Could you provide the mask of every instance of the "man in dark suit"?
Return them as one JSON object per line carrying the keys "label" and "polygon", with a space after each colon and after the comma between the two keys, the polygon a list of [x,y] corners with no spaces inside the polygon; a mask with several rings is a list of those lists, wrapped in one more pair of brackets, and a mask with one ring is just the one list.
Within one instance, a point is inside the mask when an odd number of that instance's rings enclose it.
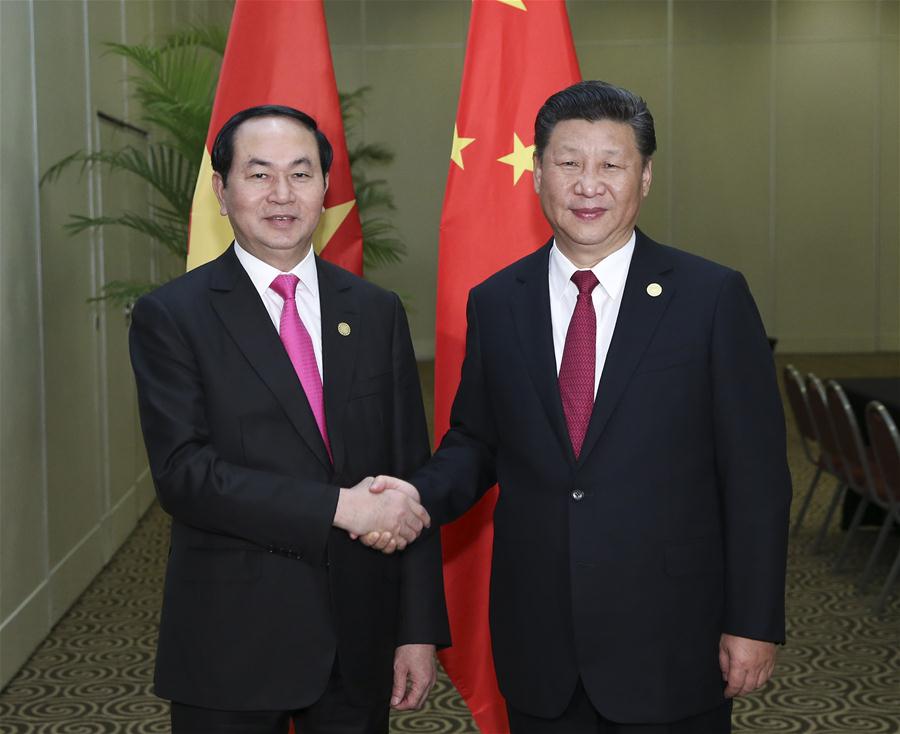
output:
{"label": "man in dark suit", "polygon": [[[130,338],[144,436],[160,503],[173,519],[155,678],[157,694],[171,700],[174,733],[233,732],[284,733],[291,719],[303,734],[364,734],[387,731],[390,702],[398,708],[418,708],[434,681],[434,645],[449,643],[441,577],[439,534],[429,533],[405,550],[428,523],[428,515],[416,501],[397,491],[383,498],[365,491],[374,473],[407,474],[428,459],[429,447],[418,376],[405,314],[397,297],[315,256],[310,241],[322,211],[332,153],[330,144],[310,117],[292,108],[269,106],[240,111],[223,126],[212,149],[213,187],[235,233],[235,243],[219,258],[180,277],[137,301]],[[385,530],[384,554],[354,541],[357,534]]]}
{"label": "man in dark suit", "polygon": [[603,82],[581,82],[548,98],[535,124],[534,185],[555,236],[545,246],[488,279],[469,293],[466,354],[448,431],[433,459],[407,483],[379,476],[372,488],[418,492],[435,523],[449,522],[466,511],[496,481],[500,495],[495,509],[490,622],[495,665],[513,733],[717,734],[730,731],[731,698],[759,688],[773,671],[775,647],[784,637],[784,582],[790,493],[783,416],[768,342],[744,277],[730,269],[655,242],[635,228],[641,203],[651,187],[654,122],[642,98]]}

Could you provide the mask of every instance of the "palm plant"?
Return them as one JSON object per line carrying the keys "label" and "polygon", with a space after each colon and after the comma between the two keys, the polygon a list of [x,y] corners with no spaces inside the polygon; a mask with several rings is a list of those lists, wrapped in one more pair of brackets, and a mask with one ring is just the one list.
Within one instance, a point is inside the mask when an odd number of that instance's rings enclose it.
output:
{"label": "palm plant", "polygon": [[[151,202],[146,212],[125,211],[117,215],[91,216],[72,214],[64,229],[72,235],[97,227],[111,226],[126,227],[159,244],[183,265],[187,254],[188,231],[193,194],[205,144],[218,75],[227,38],[226,28],[193,26],[171,34],[157,44],[106,44],[108,52],[129,60],[138,73],[132,78],[134,96],[140,104],[140,120],[161,136],[143,149],[130,145],[111,151],[77,151],[54,164],[42,175],[41,184],[56,180],[64,170],[80,163],[81,173],[97,165],[113,171],[125,171],[145,181],[157,195],[157,201]],[[401,260],[405,247],[385,214],[395,208],[386,180],[368,178],[366,170],[373,165],[384,165],[393,161],[393,153],[383,145],[361,142],[359,130],[366,87],[340,95],[364,244],[364,266],[368,269]],[[125,307],[160,283],[116,280],[105,283],[100,293],[90,300],[106,300]]]}
{"label": "palm plant", "polygon": [[364,100],[371,87],[365,86],[348,93],[340,93],[340,102],[348,148],[348,154],[358,209],[360,214],[364,247],[363,251],[364,267],[370,269],[386,264],[399,262],[405,252],[405,246],[392,222],[383,215],[395,209],[392,193],[385,179],[370,179],[366,171],[372,166],[383,166],[393,162],[394,153],[383,144],[361,141],[360,128],[364,114]]}

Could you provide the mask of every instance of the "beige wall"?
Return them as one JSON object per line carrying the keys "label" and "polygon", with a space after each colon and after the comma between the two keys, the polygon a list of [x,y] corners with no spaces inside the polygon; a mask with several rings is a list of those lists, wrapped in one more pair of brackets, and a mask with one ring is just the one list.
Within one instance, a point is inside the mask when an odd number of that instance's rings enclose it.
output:
{"label": "beige wall", "polygon": [[125,314],[85,303],[103,282],[114,278],[145,277],[158,264],[138,237],[115,230],[69,238],[61,228],[70,213],[100,213],[146,207],[148,191],[123,176],[66,174],[59,182],[38,190],[39,175],[61,157],[80,148],[107,147],[124,143],[144,145],[144,138],[97,119],[97,110],[136,123],[122,59],[103,54],[103,41],[142,41],[190,22],[229,18],[229,3],[123,0],[3,0],[0,4],[0,252],[0,686],[6,683],[52,626],[108,560],[134,526],[153,496],[137,422],[135,396],[128,359]]}
{"label": "beige wall", "polygon": [[[896,0],[774,0],[623,0],[569,0],[568,9],[583,77],[609,80],[637,91],[647,99],[656,118],[659,142],[653,188],[639,223],[649,235],[743,270],[748,278],[770,333],[780,339],[779,350],[829,352],[900,350],[900,243],[898,239],[898,4]],[[372,85],[366,136],[392,145],[398,158],[387,174],[398,203],[396,221],[410,250],[405,262],[370,273],[373,280],[409,296],[414,340],[420,357],[432,356],[438,227],[463,60],[470,3],[447,0],[325,0],[339,88]]]}

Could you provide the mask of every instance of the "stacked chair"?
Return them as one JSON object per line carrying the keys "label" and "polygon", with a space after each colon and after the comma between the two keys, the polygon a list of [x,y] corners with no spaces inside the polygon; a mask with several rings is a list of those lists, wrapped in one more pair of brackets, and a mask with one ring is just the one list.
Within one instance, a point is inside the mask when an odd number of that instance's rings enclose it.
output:
{"label": "stacked chair", "polygon": [[830,414],[825,388],[821,380],[811,372],[806,379],[807,398],[811,416],[819,442],[821,454],[827,470],[838,480],[824,520],[821,526],[814,547],[815,551],[821,549],[833,516],[850,484],[847,470]]}
{"label": "stacked chair", "polygon": [[[794,522],[793,533],[797,534],[802,524],[823,472],[837,477],[832,465],[834,459],[826,455],[809,403],[806,386],[802,377],[793,365],[787,364],[783,373],[785,389],[801,442],[805,457],[816,470],[804,496],[800,510]],[[839,479],[838,488],[842,485]]]}
{"label": "stacked chair", "polygon": [[[881,498],[887,510],[887,516],[880,532],[868,564],[861,581],[862,586],[869,581],[875,562],[881,553],[890,529],[900,525],[900,432],[894,420],[882,404],[876,401],[867,405],[866,418],[868,433],[882,492]],[[875,604],[875,612],[880,613],[883,609],[889,594],[900,575],[900,549],[898,552]]]}
{"label": "stacked chair", "polygon": [[[874,505],[885,511],[885,517],[858,583],[861,592],[870,581],[892,530],[900,525],[900,432],[890,413],[877,400],[867,406],[865,426],[861,427],[850,403],[840,385],[834,379],[825,384],[811,372],[805,380],[792,365],[786,365],[783,376],[786,392],[806,457],[816,470],[807,489],[793,527],[794,535],[799,531],[823,474],[836,478],[835,488],[813,546],[816,551],[821,548],[835,512],[848,492],[856,494],[859,500],[834,564],[835,571],[845,564],[867,509]],[[900,553],[899,551],[875,603],[875,610],[880,613],[900,574]]]}
{"label": "stacked chair", "polygon": [[[847,488],[860,497],[835,563],[835,570],[840,570],[867,509],[872,504],[883,507],[882,496],[883,487],[876,483],[876,476],[872,470],[874,457],[870,447],[865,446],[855,414],[841,386],[835,380],[830,380],[826,386],[827,404],[843,467],[843,473]],[[871,568],[872,562],[871,556],[867,568]]]}

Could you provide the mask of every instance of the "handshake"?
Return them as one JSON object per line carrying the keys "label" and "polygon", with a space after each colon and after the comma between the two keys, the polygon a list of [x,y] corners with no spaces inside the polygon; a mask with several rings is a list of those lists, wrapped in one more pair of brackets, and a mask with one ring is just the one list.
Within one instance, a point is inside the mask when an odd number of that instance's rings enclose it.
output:
{"label": "handshake", "polygon": [[420,502],[420,495],[414,486],[402,480],[387,476],[367,477],[352,488],[341,488],[333,524],[347,531],[354,540],[358,539],[365,545],[387,554],[402,550],[419,536],[423,529],[430,526],[431,518]]}

